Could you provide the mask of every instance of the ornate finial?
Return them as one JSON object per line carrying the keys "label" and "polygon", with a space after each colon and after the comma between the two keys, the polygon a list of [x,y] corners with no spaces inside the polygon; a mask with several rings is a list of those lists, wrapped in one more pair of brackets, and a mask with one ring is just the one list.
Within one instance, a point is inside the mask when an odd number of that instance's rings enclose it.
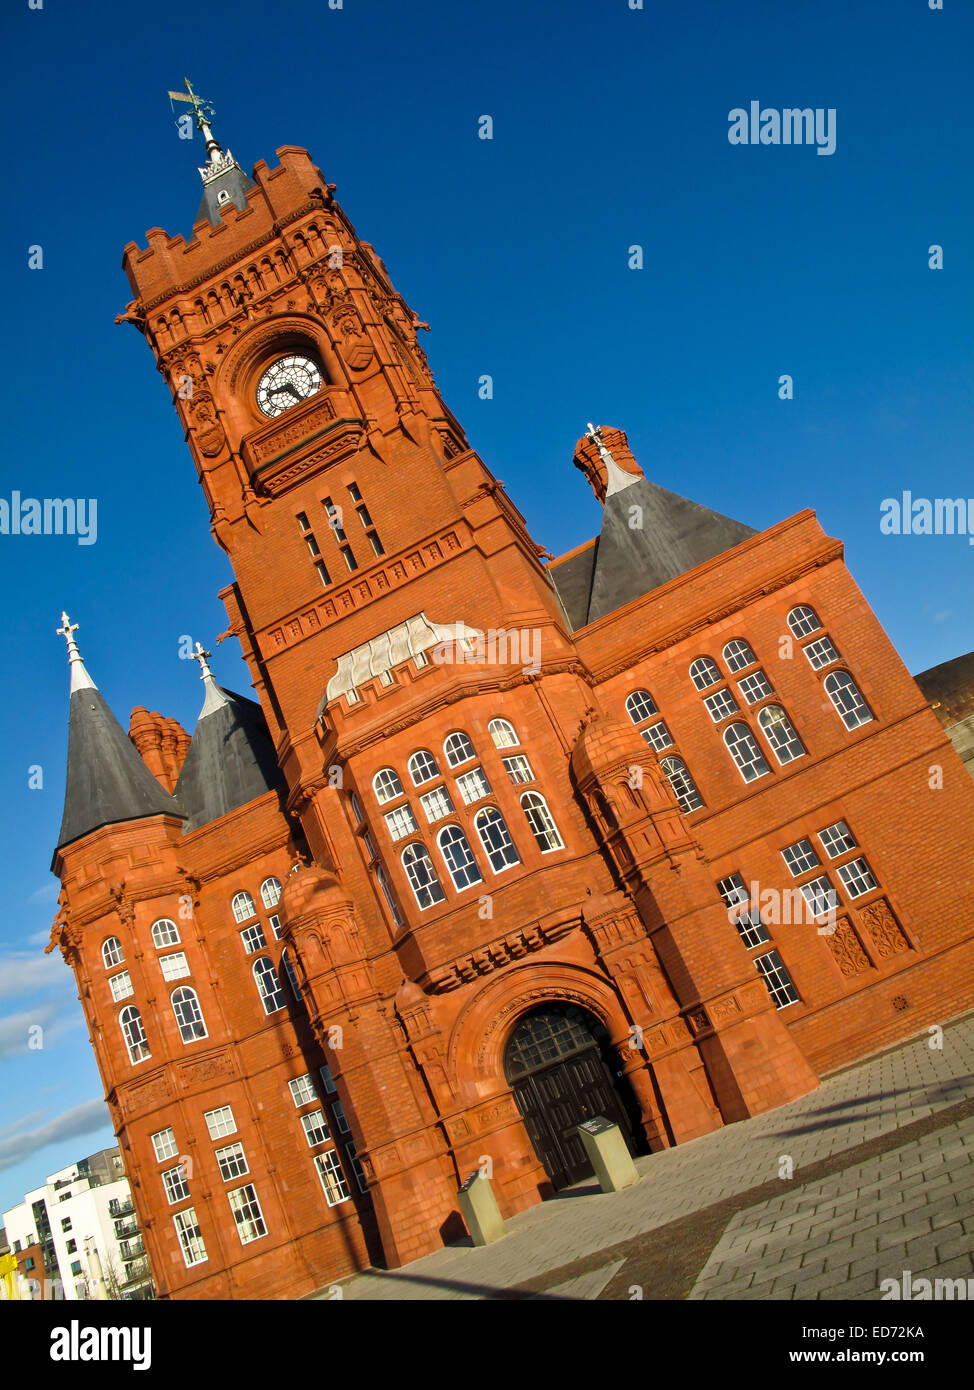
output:
{"label": "ornate finial", "polygon": [[76,690],[88,688],[96,688],[86,670],[73,634],[80,626],[76,623],[72,624],[66,611],[61,611],[62,626],[56,630],[57,635],[66,637],[71,678],[70,689],[72,693]]}
{"label": "ornate finial", "polygon": [[216,682],[207,660],[212,654],[198,640],[195,645],[195,650],[190,654],[190,658],[199,662],[201,673],[200,679],[205,682],[205,693],[204,702],[199,716],[200,720],[205,716],[224,706],[229,705],[229,701]]}
{"label": "ornate finial", "polygon": [[604,443],[602,435],[602,426],[596,427],[589,421],[585,435],[595,443],[602,461],[608,465],[615,462],[612,455]]}
{"label": "ornate finial", "polygon": [[212,104],[195,93],[188,78],[184,78],[186,92],[169,91],[170,102],[179,101],[193,106],[197,127],[203,135],[207,159],[210,164],[218,163],[223,154],[222,148],[215,139],[209,123],[216,112]]}
{"label": "ornate finial", "polygon": [[201,643],[198,640],[195,645],[195,650],[191,654],[191,659],[198,661],[200,665],[202,680],[213,679],[212,673],[208,665],[207,659],[212,655],[211,651],[204,649]]}
{"label": "ornate finial", "polygon": [[584,435],[596,445],[600,458],[606,469],[606,499],[614,494],[627,488],[637,481],[637,476],[629,472],[618,464],[604,442],[601,426],[597,427],[590,422]]}
{"label": "ornate finial", "polygon": [[190,79],[184,78],[187,92],[168,91],[170,103],[177,101],[192,105],[195,114],[196,124],[204,139],[207,165],[199,170],[204,183],[235,165],[232,154],[228,149],[226,153],[216,140],[209,125],[216,111],[211,103],[202,98],[193,91]]}

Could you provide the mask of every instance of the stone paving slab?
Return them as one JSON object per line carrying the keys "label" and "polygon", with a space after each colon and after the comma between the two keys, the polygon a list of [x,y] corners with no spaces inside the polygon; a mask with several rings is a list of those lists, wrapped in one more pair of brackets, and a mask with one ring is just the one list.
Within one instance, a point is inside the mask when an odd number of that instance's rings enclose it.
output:
{"label": "stone paving slab", "polygon": [[[914,1279],[970,1278],[974,1273],[974,1125],[974,1115],[874,1160],[794,1191],[783,1201],[763,1202],[740,1212],[731,1220],[690,1293],[690,1299],[726,1299],[729,1285],[741,1290],[733,1296],[746,1300],[783,1296],[794,1299],[881,1299],[883,1280],[893,1278],[902,1284],[905,1270]],[[807,1261],[808,1245],[795,1237],[795,1213],[810,1209],[823,1216],[830,1239],[823,1245],[824,1261]],[[916,1186],[916,1199],[905,1213],[895,1206],[897,1171],[891,1162],[903,1171],[936,1174],[927,1186]],[[788,1258],[775,1261],[770,1252],[782,1236]],[[853,1222],[840,1223],[838,1213],[852,1208]],[[942,1174],[939,1166],[945,1154],[955,1161]]]}
{"label": "stone paving slab", "polygon": [[[885,1136],[895,1144],[895,1131],[974,1096],[974,1014],[944,1029],[941,1048],[930,1048],[928,1034],[826,1078],[816,1090],[791,1104],[676,1147],[636,1160],[642,1181],[623,1192],[602,1195],[590,1180],[509,1220],[504,1239],[481,1249],[466,1244],[447,1247],[396,1271],[370,1270],[343,1283],[344,1299],[476,1299],[520,1296],[509,1291],[551,1273],[780,1178],[783,1160],[791,1161],[792,1181],[801,1182],[802,1169]],[[791,1222],[810,1215],[809,1231],[821,1227],[850,1242],[857,1230],[880,1226],[879,1215],[894,1216],[914,1194],[923,1205],[940,1180],[945,1211],[964,1184],[951,1181],[954,1168],[969,1169],[974,1139],[966,1128],[919,1152],[910,1151],[895,1162],[889,1152],[877,1157],[863,1186],[874,1190],[862,1198],[844,1174],[835,1187],[832,1205],[789,1207],[789,1199],[809,1200],[798,1188],[765,1204],[765,1221],[791,1211]],[[739,1297],[741,1278],[728,1267],[723,1297]],[[887,1178],[899,1172],[903,1174],[894,1199]],[[859,1246],[842,1270],[870,1253]],[[839,1279],[801,1297],[823,1296]],[[822,1269],[819,1282],[844,1272]],[[758,1224],[747,1238],[757,1240],[762,1230]]]}

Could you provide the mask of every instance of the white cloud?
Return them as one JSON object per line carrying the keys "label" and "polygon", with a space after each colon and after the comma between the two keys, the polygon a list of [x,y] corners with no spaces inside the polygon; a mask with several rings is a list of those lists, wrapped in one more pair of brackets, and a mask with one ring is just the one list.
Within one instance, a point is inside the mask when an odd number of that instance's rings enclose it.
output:
{"label": "white cloud", "polygon": [[29,895],[28,902],[56,902],[60,889],[60,884],[56,881],[52,881],[39,888]]}
{"label": "white cloud", "polygon": [[111,1124],[110,1114],[104,1100],[94,1098],[32,1128],[38,1112],[26,1115],[17,1125],[18,1132],[0,1139],[0,1171],[12,1167],[31,1155],[53,1143],[91,1133]]}
{"label": "white cloud", "polygon": [[53,989],[64,991],[68,986],[75,988],[73,972],[66,966],[59,953],[44,954],[39,951],[13,951],[0,953],[0,1000]]}

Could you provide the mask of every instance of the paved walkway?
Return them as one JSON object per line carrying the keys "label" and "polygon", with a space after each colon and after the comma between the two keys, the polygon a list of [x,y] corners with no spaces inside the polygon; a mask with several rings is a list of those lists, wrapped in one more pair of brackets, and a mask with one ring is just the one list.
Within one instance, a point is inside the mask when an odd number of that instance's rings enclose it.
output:
{"label": "paved walkway", "polygon": [[488,1247],[450,1246],[396,1271],[370,1270],[343,1283],[342,1296],[348,1299],[763,1297],[878,1297],[877,1271],[890,1278],[909,1268],[917,1276],[940,1260],[971,1274],[974,1243],[974,1014],[944,1029],[941,1048],[931,1048],[928,1034],[827,1078],[816,1091],[785,1107],[637,1161],[642,1181],[623,1192],[602,1195],[590,1180],[509,1220],[505,1238]]}

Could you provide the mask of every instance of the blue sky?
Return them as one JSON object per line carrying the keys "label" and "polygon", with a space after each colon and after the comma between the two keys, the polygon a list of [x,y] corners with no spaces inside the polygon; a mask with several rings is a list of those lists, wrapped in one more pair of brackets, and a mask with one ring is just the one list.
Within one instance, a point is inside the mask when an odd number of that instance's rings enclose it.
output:
{"label": "blue sky", "polygon": [[[473,443],[525,513],[535,538],[557,554],[596,533],[599,511],[570,455],[587,420],[624,427],[648,477],[760,528],[810,505],[828,532],[845,540],[847,562],[913,672],[973,648],[969,602],[974,551],[965,537],[881,536],[879,502],[906,489],[926,497],[972,495],[972,350],[971,9],[951,0],[937,13],[923,0],[740,0],[628,8],[628,0],[495,0],[489,5],[356,0],[279,10],[247,0],[171,8],[104,1],[97,7],[17,1],[2,16],[8,137],[2,233],[4,449],[0,495],[97,498],[98,542],[80,547],[72,537],[0,536],[2,694],[7,734],[0,747],[7,908],[0,926],[0,1208],[52,1171],[112,1140],[71,974],[58,957],[39,954],[56,904],[49,862],[60,819],[67,729],[67,673],[58,615],[67,605],[92,675],[124,724],[135,703],[176,716],[191,730],[199,707],[198,670],[176,656],[183,633],[210,644],[227,623],[216,592],[228,579],[168,395],[139,334],[112,321],[130,296],[120,263],[123,246],[155,225],[188,236],[198,203],[201,147],[178,140],[165,91],[188,75],[216,108],[215,132],[247,169],[285,143],[308,147],[361,234],[375,244],[406,300],[433,329],[423,340],[439,385]],[[836,150],[728,144],[728,112],[749,104],[836,108]],[[213,661],[219,680],[246,690],[247,671],[228,643]],[[24,1051],[30,1023],[46,1027],[42,1050]],[[778,400],[778,376],[793,375],[795,399]],[[944,246],[944,269],[928,269],[927,246]],[[27,269],[28,246],[43,246],[44,269]],[[476,138],[481,115],[494,118],[494,140]],[[644,269],[628,269],[628,247],[642,246]],[[481,375],[493,376],[493,400],[477,398]],[[43,789],[28,790],[28,767],[43,768]]]}

